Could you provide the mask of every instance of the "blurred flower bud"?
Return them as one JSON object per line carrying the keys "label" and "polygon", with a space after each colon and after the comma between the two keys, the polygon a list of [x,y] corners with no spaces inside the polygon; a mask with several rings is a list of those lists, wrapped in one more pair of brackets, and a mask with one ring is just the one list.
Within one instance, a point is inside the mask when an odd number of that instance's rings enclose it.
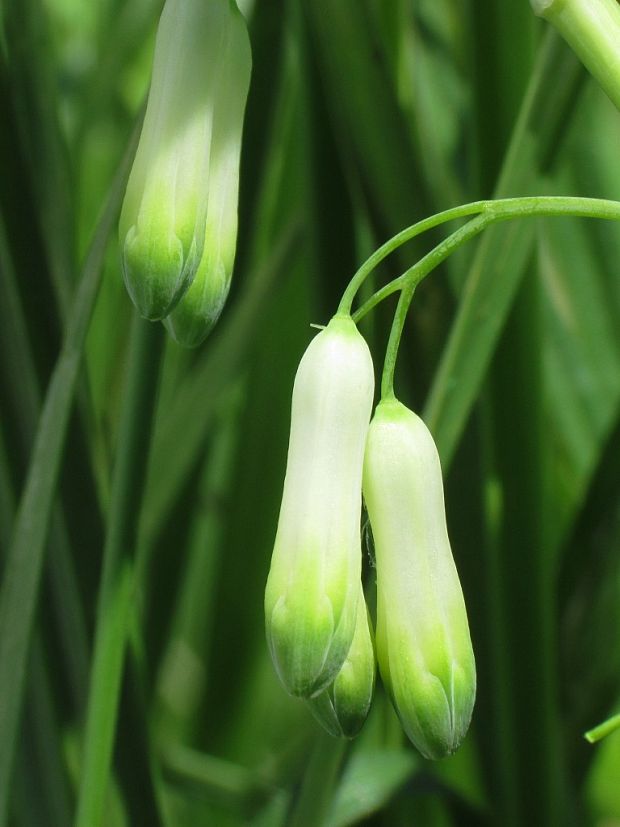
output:
{"label": "blurred flower bud", "polygon": [[308,698],[318,693],[334,680],[345,660],[352,641],[356,623],[361,567],[361,482],[364,448],[373,399],[374,379],[372,360],[366,343],[349,316],[337,316],[312,340],[300,363],[294,383],[288,459],[279,520],[265,598],[266,630],[271,654],[280,679],[291,694]]}
{"label": "blurred flower bud", "polygon": [[336,737],[352,738],[356,736],[366,720],[370,707],[374,688],[375,672],[375,657],[370,624],[363,592],[360,584],[360,594],[358,599],[357,618],[353,640],[345,661],[333,683],[319,695],[306,701],[314,716],[328,733]]}
{"label": "blurred flower bud", "polygon": [[125,282],[132,299],[143,317],[159,320],[168,314],[192,282],[202,256],[206,223],[211,142],[216,96],[226,70],[224,62],[231,26],[238,26],[238,13],[228,0],[166,0],[157,31],[152,80],[141,136],[126,191],[120,222],[120,238]]}
{"label": "blurred flower bud", "polygon": [[620,4],[615,0],[530,0],[535,13],[547,19],[559,32],[618,109],[620,108]]}
{"label": "blurred flower bud", "polygon": [[244,113],[251,73],[251,51],[245,23],[236,7],[230,17],[222,63],[222,70],[215,100],[208,180],[208,201],[203,253],[192,284],[165,321],[165,325],[177,342],[188,347],[197,346],[204,340],[219,318],[229,291],[236,250],[240,156],[242,139]]}
{"label": "blurred flower bud", "polygon": [[440,462],[432,436],[421,419],[395,399],[380,402],[370,425],[365,456],[363,488],[374,537],[377,569],[377,619],[376,642],[380,671],[408,737],[426,758],[436,759],[449,755],[457,749],[468,729],[474,704],[476,684],[475,665],[463,596],[447,533]]}

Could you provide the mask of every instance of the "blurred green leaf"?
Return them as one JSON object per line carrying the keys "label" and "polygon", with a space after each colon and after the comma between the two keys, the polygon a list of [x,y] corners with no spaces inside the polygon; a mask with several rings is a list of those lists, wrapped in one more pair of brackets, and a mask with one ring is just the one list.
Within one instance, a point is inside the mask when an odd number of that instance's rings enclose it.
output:
{"label": "blurred green leaf", "polygon": [[[385,221],[391,229],[400,229],[428,212],[428,200],[416,162],[405,120],[397,102],[395,90],[373,29],[366,5],[353,0],[313,0],[304,4],[318,51],[330,108],[338,128],[341,151],[346,152],[353,150],[363,178],[371,190]],[[355,44],[354,48],[344,48],[342,44]]]}
{"label": "blurred green leaf", "polygon": [[[466,423],[499,335],[531,253],[535,229],[531,222],[516,221],[487,230],[479,244],[467,277],[458,311],[425,407],[425,418],[436,440],[444,465],[448,466],[461,433]],[[556,138],[560,118],[564,117],[566,104],[561,95],[573,101],[575,82],[574,59],[563,51],[554,37],[548,37],[539,51],[536,63],[494,194],[497,198],[526,193],[536,195],[538,172]],[[565,80],[565,86],[557,90],[557,75]],[[554,108],[549,108],[549,100],[554,101]]]}
{"label": "blurred green leaf", "polygon": [[380,809],[411,776],[416,767],[417,762],[411,753],[401,750],[376,749],[371,752],[358,751],[351,758],[345,769],[332,804],[326,823],[326,827],[347,827],[355,824]]}
{"label": "blurred green leaf", "polygon": [[79,283],[65,340],[45,398],[28,476],[20,504],[12,542],[7,558],[4,579],[0,593],[0,684],[3,688],[4,701],[0,709],[0,822],[5,824],[16,734],[22,705],[22,693],[29,645],[37,602],[48,524],[57,483],[64,442],[86,334],[99,283],[102,260],[110,231],[118,211],[128,165],[124,163],[113,185]]}

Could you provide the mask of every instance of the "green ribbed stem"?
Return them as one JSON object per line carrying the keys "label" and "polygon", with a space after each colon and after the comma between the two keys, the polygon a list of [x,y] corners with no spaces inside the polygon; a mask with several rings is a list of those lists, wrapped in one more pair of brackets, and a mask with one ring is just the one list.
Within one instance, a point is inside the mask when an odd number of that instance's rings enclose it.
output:
{"label": "green ribbed stem", "polygon": [[393,383],[396,359],[406,315],[417,285],[455,250],[493,224],[515,218],[565,215],[613,220],[620,220],[620,202],[603,199],[555,196],[533,196],[473,202],[435,215],[403,230],[375,251],[354,275],[344,293],[338,308],[338,313],[351,314],[352,306],[356,293],[375,267],[392,252],[406,242],[428,229],[458,218],[474,215],[468,222],[455,231],[404,273],[373,294],[351,317],[356,323],[384,299],[396,292],[401,291],[401,298],[398,305],[390,335],[382,379],[382,397],[393,396]]}

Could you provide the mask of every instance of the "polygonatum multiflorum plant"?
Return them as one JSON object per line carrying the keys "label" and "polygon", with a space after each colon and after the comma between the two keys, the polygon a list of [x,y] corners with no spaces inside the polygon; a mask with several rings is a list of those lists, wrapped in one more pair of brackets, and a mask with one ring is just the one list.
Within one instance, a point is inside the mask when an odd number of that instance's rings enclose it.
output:
{"label": "polygonatum multiflorum plant", "polygon": [[[395,397],[394,370],[405,319],[418,283],[453,251],[497,221],[536,215],[573,215],[618,219],[620,208],[612,201],[565,197],[526,197],[476,202],[442,212],[406,229],[378,249],[353,276],[332,319],[312,340],[300,362],[294,384],[288,456],[281,507],[265,595],[266,639],[278,675],[287,692],[304,700],[316,718],[331,735],[353,737],[360,729],[371,706],[377,658],[381,677],[407,735],[425,757],[437,759],[455,752],[469,728],[476,692],[476,669],[464,599],[448,536],[440,459],[431,433],[422,420]],[[246,27],[234,0],[166,0],[158,29],[151,86],[142,131],[121,214],[120,231],[123,273],[129,294],[143,318],[161,321],[176,341],[190,347],[201,343],[218,320],[228,293],[235,255],[240,158],[245,104],[249,86],[251,58]],[[613,100],[620,101],[620,6],[613,0],[531,0],[536,12],[550,20],[570,43]],[[429,253],[353,311],[355,295],[371,271],[390,253],[421,232],[456,219],[469,219]],[[385,359],[379,400],[372,420],[374,373],[372,357],[356,323],[393,292],[400,295]],[[362,493],[376,546],[376,620],[368,612],[362,578]]]}

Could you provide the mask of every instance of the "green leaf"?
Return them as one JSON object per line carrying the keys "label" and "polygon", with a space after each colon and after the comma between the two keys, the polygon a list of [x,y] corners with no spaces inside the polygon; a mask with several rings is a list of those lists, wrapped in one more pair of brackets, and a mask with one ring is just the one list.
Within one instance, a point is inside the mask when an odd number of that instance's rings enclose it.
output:
{"label": "green leaf", "polygon": [[163,334],[161,328],[134,315],[130,353],[116,454],[97,608],[97,618],[85,730],[83,769],[81,774],[76,821],[77,827],[89,827],[100,824],[102,819],[116,729],[120,688],[134,589],[134,557],[137,544],[138,524],[148,461],[160,369]]}
{"label": "green leaf", "polygon": [[347,153],[353,152],[362,177],[372,192],[378,207],[390,227],[399,229],[428,212],[429,200],[425,193],[422,177],[418,170],[405,118],[400,110],[389,74],[389,69],[383,55],[367,8],[356,0],[310,0],[304,3],[317,47],[332,115]]}
{"label": "green leaf", "polygon": [[[435,438],[444,467],[448,466],[477,396],[527,262],[531,254],[535,227],[528,221],[512,221],[486,231],[478,247],[467,277],[458,311],[442,356],[425,408],[425,419]],[[540,49],[530,83],[495,192],[497,197],[528,193],[537,188],[537,174],[556,138],[556,132],[565,115],[566,99],[573,101],[575,80],[574,59],[560,48],[556,38],[550,36]],[[562,77],[563,85],[557,89],[557,77]]]}
{"label": "green leaf", "polygon": [[403,750],[376,749],[371,752],[359,751],[353,755],[346,767],[332,803],[326,822],[326,827],[347,827],[355,824],[382,808],[413,773],[418,763],[412,752]]}
{"label": "green leaf", "polygon": [[548,388],[546,404],[547,429],[554,449],[550,453],[552,478],[549,486],[550,508],[549,524],[552,535],[548,539],[555,548],[566,535],[583,498],[603,446],[616,418],[620,401],[620,352],[615,333],[616,315],[604,288],[606,278],[594,253],[589,228],[582,222],[569,219],[565,223],[546,220],[541,230],[541,272],[546,289],[546,319],[547,341],[545,365]]}

